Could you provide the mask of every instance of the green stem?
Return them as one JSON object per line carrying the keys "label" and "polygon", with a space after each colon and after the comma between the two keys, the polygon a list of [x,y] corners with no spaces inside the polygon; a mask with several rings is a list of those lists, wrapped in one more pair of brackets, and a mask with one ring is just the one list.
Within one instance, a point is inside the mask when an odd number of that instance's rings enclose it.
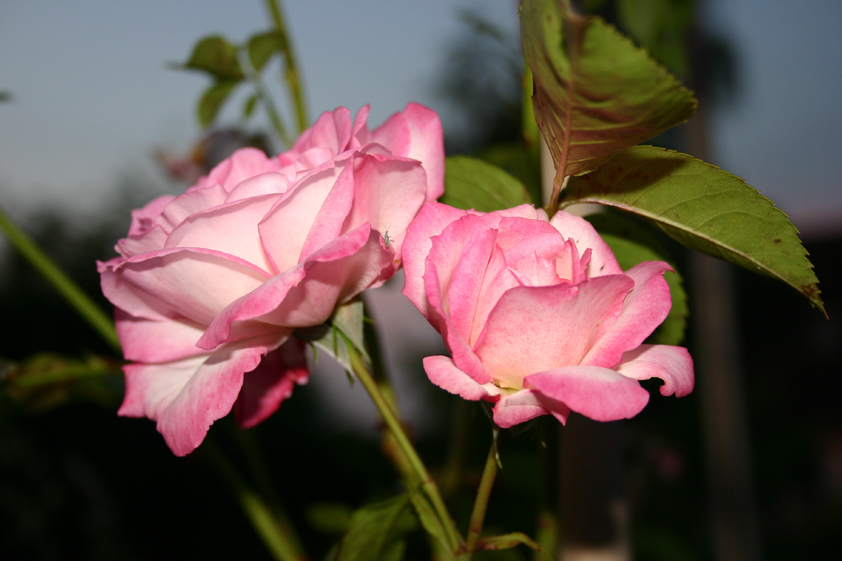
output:
{"label": "green stem", "polygon": [[71,279],[25,234],[17,227],[0,207],[0,228],[6,235],[12,244],[24,257],[65,299],[99,334],[102,338],[116,350],[120,351],[120,345],[112,319],[103,312],[78,286],[75,282]]}
{"label": "green stem", "polygon": [[271,509],[254,490],[249,487],[233,466],[210,439],[206,439],[202,448],[211,459],[220,473],[228,482],[232,488],[241,507],[267,548],[278,561],[306,561],[306,557],[297,550],[297,540],[286,533],[284,525],[275,518]]}
{"label": "green stem", "polygon": [[490,495],[496,475],[498,466],[497,439],[500,430],[495,426],[493,430],[493,441],[485,465],[472,512],[467,536],[466,547],[467,552],[471,553],[475,550],[477,542],[482,531],[485,516]]}
{"label": "green stem", "polygon": [[448,544],[454,555],[462,549],[463,541],[445,505],[437,486],[409,440],[394,410],[380,390],[378,385],[364,364],[358,352],[351,342],[339,331],[340,336],[345,340],[352,368],[360,381],[369,394],[384,420],[394,436],[398,446],[404,455],[417,480],[421,482],[421,488],[429,500],[438,518],[445,533]]}
{"label": "green stem", "polygon": [[299,135],[308,127],[307,110],[303,93],[303,88],[298,69],[294,49],[285,25],[283,14],[278,0],[266,0],[266,5],[270,12],[276,28],[283,41],[285,62],[284,78],[287,83],[294,102]]}
{"label": "green stem", "polygon": [[246,73],[249,80],[254,87],[258,98],[265,108],[275,130],[284,145],[284,149],[289,149],[292,145],[293,140],[288,133],[267,89],[262,80],[259,73],[252,68],[248,57],[241,57],[241,66],[247,69]]}

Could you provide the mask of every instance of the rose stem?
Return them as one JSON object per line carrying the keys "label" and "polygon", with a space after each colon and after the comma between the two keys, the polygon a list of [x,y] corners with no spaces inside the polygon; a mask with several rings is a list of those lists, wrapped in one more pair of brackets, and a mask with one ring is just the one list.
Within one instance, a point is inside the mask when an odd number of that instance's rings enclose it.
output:
{"label": "rose stem", "polygon": [[455,553],[462,548],[462,539],[446,507],[435,482],[432,478],[409,440],[394,411],[364,364],[359,354],[351,342],[338,330],[339,336],[343,338],[347,348],[352,368],[371,398],[404,454],[411,468],[414,472],[438,517],[446,536],[451,551]]}
{"label": "rose stem", "polygon": [[201,448],[213,462],[216,468],[232,488],[241,507],[258,534],[268,549],[278,561],[306,561],[306,556],[298,552],[296,546],[300,542],[286,533],[287,527],[275,518],[271,509],[253,489],[246,483],[233,466],[214,443],[208,437]]}
{"label": "rose stem", "polygon": [[475,549],[477,542],[482,531],[484,519],[486,513],[488,502],[495,478],[498,467],[497,460],[497,440],[500,429],[495,426],[493,430],[493,438],[491,447],[488,455],[486,461],[472,512],[467,536],[466,547],[467,552],[472,553]]}
{"label": "rose stem", "polygon": [[24,232],[20,230],[0,207],[0,231],[4,232],[11,243],[23,256],[65,299],[98,333],[111,347],[119,352],[121,348],[113,321],[79,288],[77,284],[60,269]]}
{"label": "rose stem", "polygon": [[287,32],[281,7],[277,0],[266,0],[266,5],[270,12],[277,31],[281,37],[284,47],[285,66],[284,77],[292,94],[295,107],[298,131],[300,134],[308,127],[307,110],[303,92],[303,86],[298,71],[294,48]]}

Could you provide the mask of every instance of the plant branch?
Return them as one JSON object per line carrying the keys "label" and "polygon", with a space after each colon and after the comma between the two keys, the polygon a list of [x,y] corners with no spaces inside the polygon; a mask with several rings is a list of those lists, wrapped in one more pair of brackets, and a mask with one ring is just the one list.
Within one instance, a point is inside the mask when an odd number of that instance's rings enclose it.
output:
{"label": "plant branch", "polygon": [[291,530],[275,517],[272,510],[254,490],[247,484],[228,460],[208,437],[201,448],[208,455],[219,472],[232,488],[241,507],[267,548],[278,561],[306,561],[306,556],[298,550],[298,539],[287,533]]}
{"label": "plant branch", "polygon": [[72,279],[68,276],[24,233],[14,223],[0,207],[0,228],[6,235],[12,244],[24,257],[64,298],[94,329],[115,350],[120,351],[120,345],[112,319],[101,310],[78,286]]}
{"label": "plant branch", "polygon": [[493,440],[485,465],[472,512],[467,536],[466,549],[470,554],[475,550],[477,542],[482,531],[483,525],[491,490],[492,489],[498,467],[497,441],[499,433],[499,428],[495,426],[493,429]]}
{"label": "plant branch", "polygon": [[339,330],[339,336],[343,338],[346,345],[353,370],[364,387],[371,397],[380,414],[394,436],[397,444],[418,481],[422,490],[427,497],[439,520],[449,547],[454,554],[461,550],[463,541],[445,505],[438,488],[408,438],[393,408],[364,364],[360,355],[349,339]]}
{"label": "plant branch", "polygon": [[285,25],[285,22],[279,0],[266,0],[267,7],[270,12],[277,31],[281,37],[284,45],[285,68],[283,77],[287,83],[294,102],[298,131],[299,135],[308,127],[307,109],[303,91],[303,87],[298,70],[294,49]]}

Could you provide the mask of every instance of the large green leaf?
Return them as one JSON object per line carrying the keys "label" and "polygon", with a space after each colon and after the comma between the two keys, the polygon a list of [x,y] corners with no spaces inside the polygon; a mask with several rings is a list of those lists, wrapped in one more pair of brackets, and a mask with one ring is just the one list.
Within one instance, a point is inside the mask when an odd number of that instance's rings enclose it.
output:
{"label": "large green leaf", "polygon": [[637,47],[614,28],[598,18],[581,16],[564,11],[558,0],[521,0],[521,27],[524,52],[534,80],[533,105],[537,122],[553,156],[557,171],[556,182],[568,175],[580,175],[593,170],[619,150],[639,143],[688,119],[696,108],[696,102],[691,93],[672,75],[652,59],[645,50]]}
{"label": "large green leaf", "polygon": [[499,210],[531,202],[529,195],[521,183],[502,169],[478,159],[464,156],[454,156],[446,158],[445,193],[441,198],[441,202],[460,209],[473,209],[484,212]]}
{"label": "large green leaf", "polygon": [[652,221],[678,242],[707,254],[730,261],[747,269],[779,279],[802,293],[816,307],[825,312],[815,274],[797,235],[797,230],[781,210],[740,178],[687,155],[655,147],[640,146],[622,150],[593,173],[581,177],[571,178],[560,206],[583,202],[593,202],[621,209]]}
{"label": "large green leaf", "polygon": [[[666,261],[675,267],[666,250],[653,234],[637,224],[625,218],[612,213],[597,213],[586,217],[597,230],[613,252],[623,270],[627,270],[643,261]],[[653,344],[678,345],[683,341],[689,311],[687,301],[687,295],[682,282],[682,278],[677,271],[665,274],[665,278],[669,286],[672,302],[672,306],[666,319],[646,341]]]}
{"label": "large green leaf", "polygon": [[245,77],[238,60],[238,49],[236,45],[230,43],[224,38],[220,36],[209,36],[200,40],[195,46],[188,61],[182,68],[203,71],[213,76],[216,80],[225,81],[240,81]]}
{"label": "large green leaf", "polygon": [[348,530],[341,542],[336,561],[399,561],[402,557],[404,545],[402,538],[407,532],[415,528],[416,524],[410,505],[409,496],[403,494],[380,502],[364,506],[353,513]]}

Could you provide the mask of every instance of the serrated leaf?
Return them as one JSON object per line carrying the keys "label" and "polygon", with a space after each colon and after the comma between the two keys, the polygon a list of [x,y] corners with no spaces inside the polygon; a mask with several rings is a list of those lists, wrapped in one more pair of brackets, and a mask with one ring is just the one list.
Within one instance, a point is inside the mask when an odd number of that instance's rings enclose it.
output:
{"label": "serrated leaf", "polygon": [[386,561],[399,560],[403,552],[402,536],[415,527],[415,521],[412,515],[409,498],[406,493],[380,502],[364,506],[353,513],[347,532],[341,541],[336,559],[340,561]]}
{"label": "serrated leaf", "polygon": [[679,243],[707,254],[730,261],[749,270],[779,279],[799,291],[816,307],[825,313],[816,277],[794,226],[779,208],[740,178],[687,155],[655,147],[639,146],[622,150],[593,173],[577,178],[571,178],[560,206],[583,202],[593,202],[621,209],[651,221]]}
{"label": "serrated leaf", "polygon": [[243,107],[243,119],[245,120],[249,119],[252,115],[256,106],[258,99],[258,94],[255,93],[250,96],[245,103]]}
{"label": "serrated leaf", "polygon": [[[631,221],[616,215],[604,213],[588,215],[586,218],[597,230],[614,253],[622,269],[626,270],[643,261],[666,261],[676,269],[668,253],[654,235]],[[646,341],[652,344],[679,345],[683,340],[689,311],[687,301],[687,296],[682,279],[677,270],[673,273],[665,273],[665,279],[669,286],[672,302],[672,306],[666,319]]]}
{"label": "serrated leaf", "polygon": [[480,549],[491,550],[495,550],[508,549],[522,544],[534,550],[539,551],[542,549],[538,543],[521,532],[515,532],[507,534],[495,536],[487,536],[478,540],[477,544]]}
{"label": "serrated leaf", "polygon": [[238,49],[236,45],[230,43],[224,38],[220,36],[209,36],[200,40],[195,46],[188,61],[182,68],[206,72],[219,81],[239,81],[245,78],[238,59]]}
{"label": "serrated leaf", "polygon": [[585,17],[563,11],[562,3],[552,0],[521,0],[521,25],[524,53],[534,79],[533,107],[539,127],[550,148],[557,171],[556,181],[568,175],[580,175],[593,170],[619,150],[639,143],[688,119],[695,110],[696,102],[691,93],[677,79],[613,27],[596,17]]}
{"label": "serrated leaf", "polygon": [[646,47],[653,56],[670,70],[685,77],[688,73],[689,67],[686,35],[693,18],[693,0],[618,0],[616,6],[618,24],[640,45]]}
{"label": "serrated leaf", "polygon": [[224,103],[239,84],[239,82],[233,81],[216,82],[204,91],[197,108],[197,115],[201,126],[205,128],[211,125],[216,118]]}
{"label": "serrated leaf", "polygon": [[446,158],[445,193],[441,198],[441,202],[460,209],[473,209],[484,212],[499,210],[531,202],[525,187],[514,177],[497,167],[478,159],[464,156],[454,156]]}
{"label": "serrated leaf", "polygon": [[353,371],[347,349],[343,338],[334,331],[338,329],[350,340],[360,354],[366,364],[371,364],[371,360],[365,348],[363,331],[364,313],[363,301],[359,298],[355,298],[349,302],[338,307],[328,323],[314,327],[297,329],[294,333],[296,337],[309,342],[327,353],[340,363],[349,373]]}
{"label": "serrated leaf", "polygon": [[260,72],[275,53],[283,53],[286,47],[284,40],[284,36],[277,31],[270,31],[264,33],[253,35],[248,42],[248,51],[249,59],[255,71]]}

